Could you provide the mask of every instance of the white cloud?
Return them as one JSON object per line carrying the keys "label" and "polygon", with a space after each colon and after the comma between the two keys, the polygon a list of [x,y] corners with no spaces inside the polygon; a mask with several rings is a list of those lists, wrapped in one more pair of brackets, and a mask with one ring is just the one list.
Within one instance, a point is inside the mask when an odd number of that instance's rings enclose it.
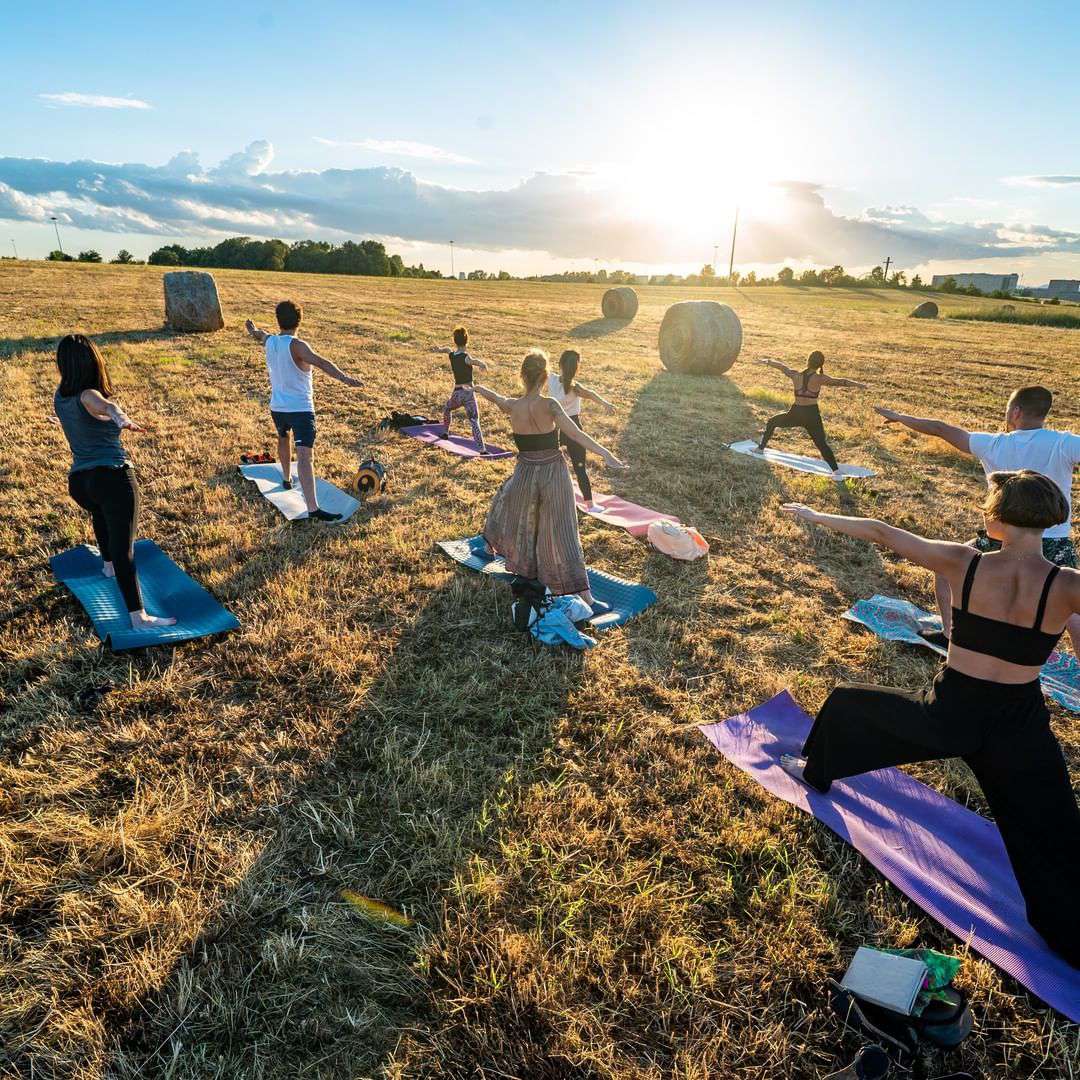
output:
{"label": "white cloud", "polygon": [[38,95],[39,98],[55,105],[113,109],[126,109],[147,110],[154,107],[147,102],[136,98],[118,97],[70,92],[44,93]]}
{"label": "white cloud", "polygon": [[[294,238],[395,237],[402,244],[441,243],[452,237],[464,249],[547,252],[553,259],[615,261],[642,266],[683,265],[702,258],[702,234],[692,221],[678,228],[633,216],[606,178],[540,172],[506,189],[462,189],[421,181],[408,170],[383,165],[364,168],[270,172],[274,147],[260,139],[208,169],[191,150],[181,151],[162,166],[0,157],[0,218],[44,222],[54,213],[66,224],[88,229],[196,238],[225,233]],[[942,260],[1014,260],[1051,253],[1063,256],[1080,252],[1080,234],[1014,219],[974,222],[957,221],[910,206],[872,207],[851,216],[830,207],[820,186],[801,180],[773,185],[775,209],[768,217],[745,211],[740,223],[738,259],[742,265],[842,264],[852,270],[874,265],[889,255],[902,268]]]}
{"label": "white cloud", "polygon": [[329,147],[355,149],[395,157],[429,160],[449,164],[476,164],[474,159],[426,143],[404,140],[388,140],[368,139],[345,141],[314,136],[314,141]]}

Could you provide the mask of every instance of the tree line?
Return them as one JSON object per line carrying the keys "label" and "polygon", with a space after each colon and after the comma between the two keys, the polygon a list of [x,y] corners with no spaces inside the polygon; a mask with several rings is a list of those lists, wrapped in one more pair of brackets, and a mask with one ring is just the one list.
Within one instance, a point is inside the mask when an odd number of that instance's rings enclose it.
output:
{"label": "tree line", "polygon": [[287,244],[279,239],[257,240],[247,237],[232,237],[210,247],[187,248],[178,244],[166,245],[152,252],[147,260],[151,265],[260,270],[412,278],[442,278],[441,271],[425,269],[422,263],[417,266],[406,266],[398,254],[388,254],[384,245],[376,240],[349,241],[336,245],[323,241],[302,240]]}

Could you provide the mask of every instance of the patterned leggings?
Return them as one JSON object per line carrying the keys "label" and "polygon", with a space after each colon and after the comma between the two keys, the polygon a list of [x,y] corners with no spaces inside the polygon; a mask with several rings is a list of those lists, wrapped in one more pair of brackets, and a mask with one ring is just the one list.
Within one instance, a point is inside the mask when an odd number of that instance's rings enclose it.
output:
{"label": "patterned leggings", "polygon": [[474,440],[481,451],[485,449],[484,439],[479,419],[479,411],[475,394],[471,386],[456,386],[443,411],[443,422],[448,434],[453,410],[463,408],[470,423]]}

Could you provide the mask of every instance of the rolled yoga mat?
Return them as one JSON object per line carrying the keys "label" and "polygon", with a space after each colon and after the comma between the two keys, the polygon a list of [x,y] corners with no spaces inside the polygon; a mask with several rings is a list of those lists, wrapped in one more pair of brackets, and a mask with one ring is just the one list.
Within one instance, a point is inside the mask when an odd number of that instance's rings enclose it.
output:
{"label": "rolled yoga mat", "polygon": [[[921,636],[919,631],[941,632],[942,624],[939,616],[923,610],[910,602],[878,594],[867,600],[857,601],[842,617],[862,625],[883,639],[926,647],[943,656],[947,650]],[[1040,679],[1044,694],[1070,711],[1080,713],[1080,662],[1070,653],[1060,650],[1054,652],[1042,669]]]}
{"label": "rolled yoga mat", "polygon": [[[727,445],[729,450],[799,471],[832,477],[832,470],[823,460],[769,448],[762,452],[757,449],[758,445],[754,440],[744,440]],[[840,464],[839,471],[843,478],[865,478],[875,476],[874,471],[866,467]]]}
{"label": "rolled yoga mat", "polygon": [[813,722],[786,691],[755,708],[712,725],[701,725],[700,730],[726,758],[773,794],[813,815],[863,854],[882,874],[932,917],[1071,1021],[1080,1021],[1080,971],[1052,952],[1027,921],[1024,904],[996,825],[893,767],[834,782],[828,795],[820,794],[786,774],[779,765],[781,753],[799,753]]}
{"label": "rolled yoga mat", "polygon": [[49,559],[55,578],[70,590],[86,611],[99,638],[114,652],[162,644],[169,644],[238,629],[240,622],[206,590],[183,571],[151,540],[141,539],[134,546],[135,564],[146,611],[152,615],[176,617],[176,625],[138,631],[132,630],[127,609],[115,580],[103,576],[101,556],[96,548],[81,545]]}
{"label": "rolled yoga mat", "polygon": [[[280,511],[288,521],[306,519],[307,509],[299,482],[296,462],[292,464],[293,484],[292,489],[286,489],[282,486],[280,464],[276,463],[240,465],[238,470],[242,476],[255,484],[259,492]],[[344,524],[360,506],[359,501],[327,481],[316,477],[316,496],[319,507],[327,512],[342,514],[341,520],[327,524]]]}
{"label": "rolled yoga mat", "polygon": [[[650,588],[591,568],[587,570],[590,588],[595,599],[610,606],[611,610],[589,621],[589,625],[599,631],[621,625],[642,612],[656,602],[657,596]],[[514,577],[506,568],[502,557],[487,553],[482,535],[463,540],[438,542],[438,547],[456,561],[471,569],[508,581]]]}
{"label": "rolled yoga mat", "polygon": [[497,460],[513,456],[511,451],[487,443],[487,453],[483,454],[474,440],[461,436],[447,436],[443,434],[445,429],[442,424],[428,424],[398,429],[401,435],[416,439],[424,443],[466,458],[475,458],[480,457],[486,460]]}

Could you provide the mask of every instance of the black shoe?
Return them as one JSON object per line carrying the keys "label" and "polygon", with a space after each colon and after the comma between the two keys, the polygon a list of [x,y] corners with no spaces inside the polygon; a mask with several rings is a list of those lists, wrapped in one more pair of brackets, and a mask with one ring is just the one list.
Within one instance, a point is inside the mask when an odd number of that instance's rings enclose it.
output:
{"label": "black shoe", "polygon": [[282,480],[282,488],[285,490],[291,490],[293,486],[292,480]]}
{"label": "black shoe", "polygon": [[326,522],[334,522],[342,520],[342,514],[338,513],[331,513],[319,508],[308,513],[307,520],[316,520]]}
{"label": "black shoe", "polygon": [[858,1053],[854,1061],[846,1068],[829,1075],[825,1080],[885,1080],[890,1074],[891,1063],[889,1057],[879,1046],[871,1045],[862,1048]]}

